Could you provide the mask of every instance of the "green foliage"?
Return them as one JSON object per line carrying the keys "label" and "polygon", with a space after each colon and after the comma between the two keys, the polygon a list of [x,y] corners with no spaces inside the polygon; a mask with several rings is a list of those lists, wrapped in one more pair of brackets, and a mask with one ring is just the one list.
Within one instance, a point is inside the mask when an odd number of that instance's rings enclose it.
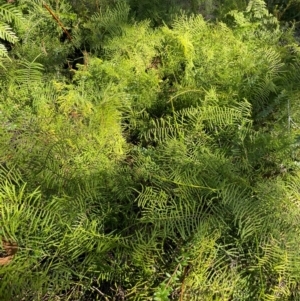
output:
{"label": "green foliage", "polygon": [[[207,4],[204,15],[181,14],[161,25],[165,9],[171,13],[173,4],[179,10],[183,5],[174,1],[162,3],[154,2],[139,14],[139,3],[118,1],[109,6],[107,1],[50,1],[47,5],[56,18],[52,16],[41,1],[19,0],[17,6],[22,10],[25,20],[20,26],[21,43],[16,44],[10,53],[11,61],[8,69],[0,74],[0,300],[205,300],[240,301],[265,300],[298,300],[300,275],[299,263],[299,205],[298,112],[300,55],[291,33],[282,30],[277,19],[272,16],[260,0],[250,1],[242,12],[232,1],[225,4],[236,9],[227,14],[212,2]],[[223,22],[211,23],[205,19],[215,19],[215,8],[224,16]],[[137,20],[150,13],[152,7],[154,16],[152,20],[133,21],[132,15],[138,14]],[[192,11],[197,12],[205,2],[193,1]],[[70,33],[71,39],[62,40],[63,27]],[[5,25],[15,21],[6,14]],[[15,246],[14,254],[7,246]]]}
{"label": "green foliage", "polygon": [[[114,273],[107,260],[107,252],[115,247],[119,237],[112,234],[104,234],[103,222],[100,217],[94,218],[95,211],[88,212],[87,204],[83,198],[78,195],[76,199],[64,197],[56,197],[45,199],[42,193],[38,189],[32,192],[28,191],[25,184],[16,183],[15,178],[20,179],[20,175],[11,169],[9,173],[2,171],[1,194],[1,228],[3,232],[2,238],[12,240],[18,243],[19,250],[17,259],[10,265],[1,270],[1,300],[8,300],[21,293],[28,298],[40,298],[43,294],[51,298],[65,290],[74,299],[80,298],[82,287],[72,288],[69,280],[77,278],[83,287],[89,284],[88,276],[94,270],[98,270],[98,277],[105,279]],[[19,283],[11,286],[17,274]],[[76,211],[70,209],[76,207]]]}
{"label": "green foliage", "polygon": [[115,37],[122,34],[123,31],[126,26],[128,20],[130,8],[125,2],[121,1],[116,4],[114,8],[108,8],[104,11],[97,12],[93,14],[89,21],[85,24],[85,28],[88,29],[89,34],[86,37],[86,43],[95,51],[99,51],[103,45],[105,38],[114,36]]}
{"label": "green foliage", "polygon": [[[18,38],[12,28],[11,25],[13,25],[19,28],[22,22],[22,15],[18,9],[13,6],[14,5],[0,3],[0,19],[1,17],[0,26],[0,39],[4,42],[10,43],[11,44],[15,44],[18,40]],[[6,48],[4,44],[2,43],[0,45],[0,58],[7,57],[8,57],[8,53]]]}

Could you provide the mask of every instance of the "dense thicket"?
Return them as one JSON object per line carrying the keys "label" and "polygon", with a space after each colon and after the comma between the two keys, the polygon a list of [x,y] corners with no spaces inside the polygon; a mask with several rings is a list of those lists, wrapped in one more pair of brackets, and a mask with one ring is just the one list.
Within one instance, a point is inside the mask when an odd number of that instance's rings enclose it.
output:
{"label": "dense thicket", "polygon": [[[300,55],[295,32],[298,15],[289,13],[288,7],[299,5],[298,1],[283,2],[280,7],[260,0],[242,1],[192,1],[188,5],[180,1],[65,1],[18,0],[0,3],[0,57],[0,246],[0,300],[186,300],[207,301],[300,300],[299,236],[300,202],[299,137]],[[275,8],[291,22],[287,24],[273,12]]]}

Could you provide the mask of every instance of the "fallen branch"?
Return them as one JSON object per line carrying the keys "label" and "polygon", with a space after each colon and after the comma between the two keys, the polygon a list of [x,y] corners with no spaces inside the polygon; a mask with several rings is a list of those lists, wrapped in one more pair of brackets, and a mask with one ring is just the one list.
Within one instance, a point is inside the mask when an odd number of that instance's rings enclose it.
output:
{"label": "fallen branch", "polygon": [[63,30],[64,32],[67,36],[70,41],[72,40],[72,38],[68,31],[67,30],[63,25],[61,22],[51,9],[44,3],[43,4],[43,5],[48,11],[55,20]]}

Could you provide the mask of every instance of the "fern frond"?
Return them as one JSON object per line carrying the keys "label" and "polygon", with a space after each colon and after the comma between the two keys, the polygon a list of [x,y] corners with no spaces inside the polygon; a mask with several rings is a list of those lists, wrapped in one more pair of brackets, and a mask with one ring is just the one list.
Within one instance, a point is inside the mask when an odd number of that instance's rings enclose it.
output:
{"label": "fern frond", "polygon": [[145,141],[149,141],[162,142],[167,139],[169,138],[173,138],[177,136],[177,130],[171,117],[166,117],[168,118],[152,119],[149,123],[149,129],[143,132],[141,136],[141,138],[145,139]]}
{"label": "fern frond", "polygon": [[196,202],[192,202],[188,200],[180,199],[177,200],[169,198],[166,199],[167,195],[163,191],[156,193],[150,188],[146,188],[137,199],[137,201],[142,210],[143,214],[141,221],[143,223],[154,225],[154,230],[158,236],[159,232],[163,239],[176,239],[180,238],[187,240],[200,225],[204,213],[205,207],[204,202],[200,199]]}
{"label": "fern frond", "polygon": [[122,25],[124,25],[127,21],[130,8],[129,7],[126,3],[125,1],[119,1],[113,9],[108,8],[105,12],[96,13],[91,17],[91,21],[96,23],[98,27],[103,27],[109,34],[113,35],[117,35],[121,33]]}
{"label": "fern frond", "polygon": [[266,15],[267,13],[266,3],[264,1],[260,0],[250,0],[248,5],[246,9],[246,12],[252,12],[254,17],[260,19]]}
{"label": "fern frond", "polygon": [[118,1],[114,8],[108,7],[103,13],[102,11],[94,13],[90,20],[86,25],[87,28],[91,30],[92,35],[89,39],[90,46],[96,50],[98,50],[103,47],[103,43],[104,39],[108,36],[116,36],[121,35],[123,31],[126,23],[127,23],[130,8],[125,1]]}
{"label": "fern frond", "polygon": [[2,44],[0,44],[0,58],[8,58],[8,53],[6,47]]}
{"label": "fern frond", "polygon": [[1,23],[0,24],[0,38],[11,43],[15,43],[19,40],[18,39],[16,35],[12,30],[12,28],[8,25]]}
{"label": "fern frond", "polygon": [[19,26],[22,24],[23,20],[22,12],[16,7],[14,5],[8,4],[4,4],[0,5],[0,15],[3,22],[9,23],[13,23],[18,26]]}
{"label": "fern frond", "polygon": [[31,62],[24,60],[19,63],[19,67],[17,71],[15,73],[15,79],[18,83],[26,85],[30,85],[41,80],[42,76],[42,72],[44,69],[43,65],[34,61],[37,59],[35,59]]}
{"label": "fern frond", "polygon": [[[255,197],[250,194],[248,189],[246,188],[240,191],[236,186],[236,184],[230,184],[228,185],[224,185],[224,188],[220,190],[220,197],[224,206],[222,210],[227,211],[224,216],[224,219],[226,219],[226,215],[231,215],[234,223],[237,230],[237,234],[240,236],[241,242],[243,242],[252,238],[257,234],[260,233],[261,229],[263,226],[264,217],[264,213],[259,206],[259,201]],[[221,212],[218,213],[221,215]]]}
{"label": "fern frond", "polygon": [[[3,40],[8,42],[12,44],[16,43],[19,40],[15,33],[12,29],[11,26],[13,22],[15,26],[20,26],[23,21],[22,17],[22,13],[15,6],[8,4],[3,4],[1,5],[0,6],[0,38]],[[8,57],[8,53],[5,47],[1,42],[0,44],[0,57]]]}

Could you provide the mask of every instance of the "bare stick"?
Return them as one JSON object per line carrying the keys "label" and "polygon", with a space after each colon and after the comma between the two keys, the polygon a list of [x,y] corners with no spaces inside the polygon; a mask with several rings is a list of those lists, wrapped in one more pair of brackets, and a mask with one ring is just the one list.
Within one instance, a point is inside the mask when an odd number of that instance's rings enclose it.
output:
{"label": "bare stick", "polygon": [[48,11],[55,20],[63,30],[64,32],[67,36],[70,41],[72,40],[72,38],[67,30],[63,25],[58,18],[48,6],[44,3],[43,4],[43,5]]}

